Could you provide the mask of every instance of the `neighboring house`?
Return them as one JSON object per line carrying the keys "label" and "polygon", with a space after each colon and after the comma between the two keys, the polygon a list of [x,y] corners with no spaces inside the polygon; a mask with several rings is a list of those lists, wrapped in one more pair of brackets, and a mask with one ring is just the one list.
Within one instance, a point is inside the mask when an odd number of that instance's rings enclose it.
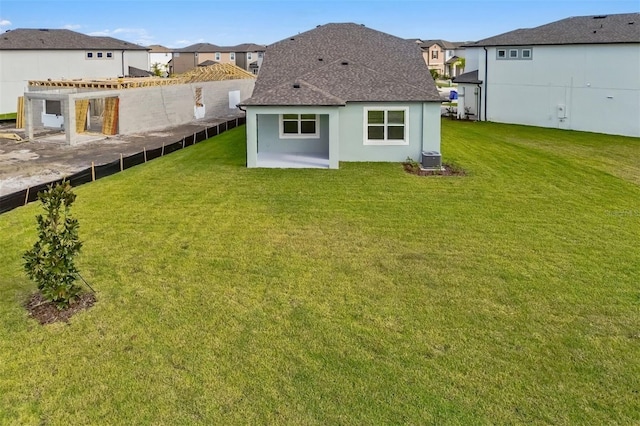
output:
{"label": "neighboring house", "polygon": [[251,72],[255,75],[257,75],[262,64],[266,47],[267,46],[250,43],[245,43],[233,47],[236,53],[236,65],[246,70]]}
{"label": "neighboring house", "polygon": [[436,70],[438,74],[447,77],[455,77],[463,70],[458,61],[459,57],[464,57],[464,49],[461,43],[442,40],[432,40],[410,39],[418,44],[422,52],[423,59],[430,69]]}
{"label": "neighboring house", "polygon": [[466,69],[470,71],[453,80],[459,84],[458,115],[463,114],[466,106],[475,106],[480,120],[577,130],[640,137],[640,13],[572,17],[530,29],[519,29],[466,45]]}
{"label": "neighboring house", "polygon": [[158,68],[161,72],[163,77],[168,76],[169,72],[169,64],[171,60],[173,55],[172,50],[168,48],[161,45],[152,45],[148,46],[149,50],[149,64],[148,68],[151,72],[157,63]]}
{"label": "neighboring house", "polygon": [[139,69],[148,69],[148,52],[146,47],[109,37],[90,36],[65,29],[14,29],[0,35],[0,118],[15,118],[18,99],[27,89],[27,81],[32,80],[91,78],[125,77],[130,66]]}
{"label": "neighboring house", "polygon": [[422,151],[440,151],[440,96],[418,49],[413,42],[352,23],[323,25],[268,46],[252,97],[239,106],[246,109],[247,121],[247,167],[320,167],[339,168],[339,161],[381,161],[400,162],[410,158],[420,161]]}
{"label": "neighboring house", "polygon": [[208,43],[198,43],[187,47],[175,50],[173,54],[173,59],[171,63],[171,74],[178,74],[184,73],[201,65],[205,62],[210,63],[225,63],[235,65],[256,75],[262,62],[265,46],[247,43],[236,46],[220,46]]}

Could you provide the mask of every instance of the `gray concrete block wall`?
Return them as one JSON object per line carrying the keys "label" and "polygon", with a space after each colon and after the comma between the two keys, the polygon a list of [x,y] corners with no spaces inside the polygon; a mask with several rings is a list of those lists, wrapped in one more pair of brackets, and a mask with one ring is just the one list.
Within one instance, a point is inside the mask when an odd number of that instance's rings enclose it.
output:
{"label": "gray concrete block wall", "polygon": [[119,134],[128,134],[156,130],[197,121],[194,116],[196,88],[202,88],[202,97],[205,108],[205,119],[220,118],[239,113],[236,108],[229,108],[229,91],[239,90],[241,100],[245,100],[251,96],[255,83],[255,79],[235,80],[195,83],[167,86],[160,86],[123,90],[117,91],[120,99]]}

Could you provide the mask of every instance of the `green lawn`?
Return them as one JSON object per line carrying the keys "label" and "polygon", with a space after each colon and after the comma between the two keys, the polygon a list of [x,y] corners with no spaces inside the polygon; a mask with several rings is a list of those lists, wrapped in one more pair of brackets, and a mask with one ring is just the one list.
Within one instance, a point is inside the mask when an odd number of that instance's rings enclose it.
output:
{"label": "green lawn", "polygon": [[42,326],[28,317],[22,305],[34,288],[21,269],[21,254],[35,242],[37,204],[0,215],[0,424],[489,424],[636,424],[640,423],[640,143],[638,139],[508,125],[443,120],[443,157],[468,170],[465,177],[421,177],[405,174],[399,164],[342,163],[340,170],[281,170],[244,168],[244,126],[172,155],[75,189],[78,196],[74,210],[85,246],[77,263],[83,275],[97,291],[98,304],[64,324]]}

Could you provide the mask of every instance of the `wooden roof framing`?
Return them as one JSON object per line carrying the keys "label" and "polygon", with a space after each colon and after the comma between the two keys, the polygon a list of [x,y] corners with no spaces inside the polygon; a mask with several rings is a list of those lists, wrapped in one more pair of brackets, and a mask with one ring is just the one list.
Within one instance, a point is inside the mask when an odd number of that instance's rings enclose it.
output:
{"label": "wooden roof framing", "polygon": [[27,83],[32,87],[82,88],[97,89],[126,89],[146,87],[164,86],[200,82],[255,78],[254,75],[232,64],[216,64],[206,67],[199,67],[182,74],[169,78],[151,77],[129,78],[90,79],[59,80],[31,80]]}

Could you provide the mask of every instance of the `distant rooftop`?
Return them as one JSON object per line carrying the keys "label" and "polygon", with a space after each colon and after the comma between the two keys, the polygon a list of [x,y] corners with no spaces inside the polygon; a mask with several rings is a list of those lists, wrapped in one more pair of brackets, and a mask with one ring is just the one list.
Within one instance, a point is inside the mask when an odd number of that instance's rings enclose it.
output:
{"label": "distant rooftop", "polygon": [[148,50],[148,48],[143,46],[110,37],[91,36],[65,29],[22,29],[10,30],[0,34],[0,50],[114,50]]}
{"label": "distant rooftop", "polygon": [[533,28],[525,29],[519,29],[471,43],[467,44],[468,47],[479,46],[533,45],[591,44],[632,43],[640,43],[640,13],[628,13],[626,14],[598,15],[571,17]]}

